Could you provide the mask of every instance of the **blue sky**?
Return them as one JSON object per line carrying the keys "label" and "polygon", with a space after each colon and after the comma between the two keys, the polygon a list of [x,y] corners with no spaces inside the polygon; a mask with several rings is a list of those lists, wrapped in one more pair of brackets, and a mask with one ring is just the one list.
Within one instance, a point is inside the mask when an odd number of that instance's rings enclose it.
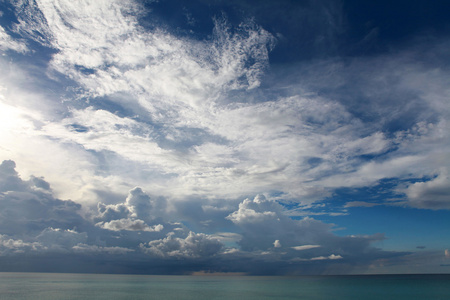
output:
{"label": "blue sky", "polygon": [[448,273],[450,262],[450,184],[449,171],[450,23],[446,14],[450,8],[447,1],[256,1],[187,1],[175,0],[143,1],[24,1],[0,1],[0,171],[0,270],[11,271],[94,272],[117,273],[178,274],[229,272],[263,275],[413,273]]}

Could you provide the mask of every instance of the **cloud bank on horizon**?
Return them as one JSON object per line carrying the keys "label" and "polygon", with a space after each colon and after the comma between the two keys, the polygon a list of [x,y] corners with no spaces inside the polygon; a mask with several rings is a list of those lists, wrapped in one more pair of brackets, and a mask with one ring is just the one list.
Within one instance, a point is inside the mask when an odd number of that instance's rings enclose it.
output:
{"label": "cloud bank on horizon", "polygon": [[[0,2],[0,69],[0,160],[0,267],[6,270],[187,274],[195,272],[244,272],[250,274],[339,274],[373,272],[445,272],[449,241],[436,237],[449,234],[450,184],[450,113],[449,26],[438,5],[415,1],[407,8],[381,1],[372,11],[391,9],[403,17],[403,23],[372,14],[353,1],[253,2],[218,1],[213,4],[202,1],[85,1],[15,0]],[[426,12],[421,11],[422,4],[430,7]]]}

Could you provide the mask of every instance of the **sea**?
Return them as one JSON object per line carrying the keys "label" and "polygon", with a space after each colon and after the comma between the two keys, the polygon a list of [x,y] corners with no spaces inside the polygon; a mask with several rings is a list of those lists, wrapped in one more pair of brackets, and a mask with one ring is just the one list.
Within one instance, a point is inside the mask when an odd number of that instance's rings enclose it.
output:
{"label": "sea", "polygon": [[155,299],[168,300],[193,299],[198,300],[209,299],[243,299],[247,300],[260,299],[342,300],[359,299],[395,300],[428,299],[432,300],[439,299],[446,300],[450,299],[450,275],[374,275],[352,276],[308,276],[288,277],[280,276],[276,277],[258,276],[169,276],[90,274],[27,273],[0,273],[0,299],[43,299],[47,300],[78,299],[134,299]]}

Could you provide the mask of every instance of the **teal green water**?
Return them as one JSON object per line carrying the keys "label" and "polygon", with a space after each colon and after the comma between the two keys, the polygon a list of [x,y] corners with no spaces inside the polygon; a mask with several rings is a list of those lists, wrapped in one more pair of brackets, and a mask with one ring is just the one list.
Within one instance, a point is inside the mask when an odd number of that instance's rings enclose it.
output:
{"label": "teal green water", "polygon": [[178,299],[301,299],[309,300],[322,299],[338,300],[343,299],[381,299],[385,300],[392,299],[398,300],[407,299],[450,299],[450,275],[395,275],[373,276],[315,276],[293,277],[216,276],[161,276],[127,275],[67,274],[41,273],[0,273],[0,299],[43,299],[47,300],[60,299]]}

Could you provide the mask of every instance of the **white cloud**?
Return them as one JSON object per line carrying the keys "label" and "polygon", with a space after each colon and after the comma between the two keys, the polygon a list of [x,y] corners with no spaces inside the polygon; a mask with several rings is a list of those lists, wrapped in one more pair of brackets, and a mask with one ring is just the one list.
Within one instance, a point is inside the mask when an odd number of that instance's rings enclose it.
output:
{"label": "white cloud", "polygon": [[143,220],[135,219],[117,219],[119,220],[114,220],[107,222],[100,222],[95,225],[104,229],[115,231],[127,230],[128,231],[139,231],[158,232],[164,229],[164,226],[160,224],[152,226],[147,225]]}
{"label": "white cloud", "polygon": [[[221,103],[223,92],[230,89],[253,88],[259,84],[259,77],[267,64],[268,54],[273,38],[265,31],[254,24],[243,24],[232,33],[224,19],[217,19],[212,40],[200,42],[192,40],[182,40],[162,31],[146,32],[138,26],[135,18],[136,6],[130,2],[122,3],[108,2],[66,3],[54,3],[39,0],[37,7],[25,6],[22,17],[48,24],[37,31],[49,36],[49,44],[60,51],[53,58],[51,63],[54,69],[69,75],[81,84],[90,95],[110,96],[118,92],[130,93],[128,97],[121,97],[118,101],[128,98],[127,103],[136,108],[140,114],[149,115],[169,136],[178,132],[170,123],[187,128],[201,128],[210,132],[223,125],[214,120],[228,111],[216,105]],[[157,192],[165,193],[169,191],[175,196],[184,196],[200,192],[206,195],[220,182],[220,187],[215,189],[226,197],[233,197],[242,193],[245,186],[249,186],[254,190],[266,187],[274,170],[282,170],[287,163],[270,160],[271,165],[257,167],[258,163],[267,159],[259,155],[249,164],[235,165],[241,161],[239,155],[253,155],[247,149],[239,149],[241,142],[235,143],[238,148],[214,143],[206,143],[193,147],[188,156],[177,152],[161,148],[148,126],[127,118],[121,118],[105,111],[89,108],[70,111],[72,116],[63,120],[60,124],[50,123],[44,127],[45,134],[62,142],[74,143],[88,149],[100,152],[111,151],[128,160],[135,161],[152,170],[153,174],[158,174],[150,187]],[[234,189],[229,188],[243,170],[248,176]],[[22,22],[16,32],[34,36]],[[70,124],[80,125],[90,129],[85,132],[71,130]],[[159,179],[166,174],[176,174],[178,178],[171,180]],[[262,173],[268,177],[263,184],[255,185]],[[87,74],[78,67],[95,69],[94,74]],[[35,10],[40,10],[40,19],[31,15]],[[133,52],[124,46],[139,50],[130,57]],[[175,188],[165,190],[167,183]],[[226,136],[226,131],[220,131],[219,135]],[[283,181],[280,177],[272,185]],[[244,120],[243,126],[251,125]],[[242,128],[238,127],[236,132],[242,132]],[[95,20],[91,19],[92,14],[96,16]],[[191,189],[194,183],[197,190]],[[250,143],[246,148],[254,146]]]}
{"label": "white cloud", "polygon": [[23,252],[34,251],[39,251],[43,249],[45,248],[39,243],[37,242],[24,242],[23,240],[10,238],[8,236],[0,234],[0,255],[14,254],[25,253]]}
{"label": "white cloud", "polygon": [[328,256],[324,256],[314,257],[309,260],[315,261],[313,260],[335,260],[344,258],[340,255],[338,255],[332,254]]}
{"label": "white cloud", "polygon": [[218,240],[205,234],[199,233],[189,232],[186,238],[175,237],[174,233],[169,233],[166,238],[152,241],[146,244],[141,244],[141,250],[148,254],[165,258],[173,257],[178,258],[206,258],[218,254],[224,245],[218,241]]}
{"label": "white cloud", "polygon": [[[256,87],[259,83],[258,77],[267,63],[268,51],[266,45],[272,43],[273,39],[270,34],[253,24],[242,25],[238,34],[230,34],[226,20],[217,18],[213,41],[206,43],[180,40],[161,30],[146,31],[138,25],[137,16],[144,10],[143,6],[133,1],[101,1],[65,2],[37,1],[37,7],[31,4],[25,5],[23,18],[16,31],[39,40],[41,35],[49,37],[48,43],[60,51],[54,56],[51,64],[58,71],[69,75],[97,95],[103,96],[120,91],[144,92],[148,97],[160,96],[153,101],[143,100],[148,108],[166,106],[166,104],[158,101],[160,97],[178,106],[177,101],[191,105],[198,101],[198,93],[210,93],[224,85],[228,85],[232,88],[239,88],[243,86]],[[40,34],[35,34],[25,24],[25,19],[37,23]],[[97,70],[94,74],[86,75],[78,71],[77,66]],[[249,60],[253,60],[249,67],[246,66]]]}
{"label": "white cloud", "polygon": [[[58,141],[57,136],[47,135],[41,131],[43,125],[48,124],[53,117],[50,112],[54,109],[59,110],[59,103],[54,103],[45,96],[37,92],[33,93],[20,87],[23,83],[24,79],[30,75],[18,67],[5,65],[1,60],[0,65],[6,67],[0,76],[0,84],[6,87],[0,90],[0,116],[3,120],[0,124],[0,137],[2,141],[0,152],[0,159],[11,159],[20,163],[18,168],[23,176],[30,176],[37,173],[43,175],[48,181],[52,183],[52,187],[58,197],[68,198],[85,202],[91,202],[96,200],[91,190],[101,186],[99,182],[101,178],[94,170],[95,157],[80,146]],[[108,178],[103,178],[101,183],[107,185]],[[115,189],[112,183],[111,189]]]}
{"label": "white cloud", "polygon": [[[162,220],[166,214],[165,209],[167,204],[161,199],[151,199],[141,188],[137,187],[129,191],[129,194],[124,203],[112,204],[108,204],[98,203],[97,207],[98,213],[94,218],[97,221],[96,226],[105,229],[113,231],[123,231],[121,230],[134,231],[159,232],[164,229],[164,225],[154,223]],[[148,223],[153,224],[155,225],[148,225]]]}
{"label": "white cloud", "polygon": [[[128,0],[36,1],[12,0],[18,22],[11,25],[12,33],[0,27],[0,49],[6,53],[0,60],[0,141],[0,157],[17,161],[24,181],[18,175],[10,161],[1,166],[0,222],[4,249],[23,251],[42,246],[86,253],[127,253],[140,244],[143,252],[168,259],[212,257],[223,254],[223,244],[241,247],[226,250],[227,255],[255,255],[269,259],[312,261],[348,259],[367,260],[388,255],[369,245],[381,236],[342,237],[332,234],[331,225],[307,217],[298,220],[275,200],[284,199],[308,204],[332,195],[335,188],[370,186],[385,178],[416,179],[437,175],[427,182],[418,182],[396,190],[407,194],[409,205],[417,208],[448,209],[450,137],[448,95],[450,83],[447,69],[437,64],[417,64],[419,52],[401,51],[397,54],[350,59],[344,63],[338,59],[305,61],[291,66],[283,66],[279,74],[275,67],[268,81],[262,81],[269,66],[269,52],[275,42],[272,35],[250,20],[232,28],[225,18],[215,18],[212,35],[200,41],[190,36],[181,37],[160,28],[157,23],[142,25],[140,17],[145,16],[152,23],[154,13],[141,2]],[[210,235],[188,232],[184,225],[169,222],[181,220],[195,228],[208,228]],[[58,198],[97,205],[97,213],[84,206],[83,219],[81,206]],[[430,55],[448,50],[448,44],[430,45]],[[27,55],[30,66],[13,59],[16,51]],[[376,205],[353,200],[347,207]],[[256,194],[277,195],[244,199],[237,208],[237,201]],[[213,232],[229,226],[233,232]],[[308,214],[303,205],[297,217]],[[44,46],[28,51],[36,42]],[[325,20],[336,20],[327,13]],[[46,179],[30,176],[38,173]]]}
{"label": "white cloud", "polygon": [[134,252],[135,250],[127,248],[121,247],[103,247],[95,245],[92,245],[82,244],[81,243],[71,248],[77,253],[90,254],[103,254],[105,253],[115,255],[119,254],[121,255],[126,254],[130,252]]}
{"label": "white cloud", "polygon": [[299,251],[312,249],[317,248],[322,246],[318,245],[301,245],[303,246],[298,246],[290,247],[293,249]]}
{"label": "white cloud", "polygon": [[413,207],[419,208],[434,209],[450,209],[450,179],[447,173],[447,169],[442,169],[440,173],[434,178],[428,181],[422,182],[418,182],[411,184],[404,190],[409,200],[408,204]]}
{"label": "white cloud", "polygon": [[[433,161],[428,149],[419,149],[425,139],[438,129],[422,135],[422,142],[404,138],[393,138],[349,112],[348,104],[301,91],[289,97],[276,96],[249,101],[240,98],[254,95],[249,92],[233,99],[228,92],[234,90],[243,91],[257,87],[268,64],[268,52],[275,41],[269,33],[251,22],[242,24],[232,30],[224,18],[216,18],[212,38],[202,41],[178,37],[160,29],[148,30],[139,25],[138,18],[144,8],[134,1],[86,1],[81,3],[38,1],[22,6],[16,32],[59,50],[52,56],[50,67],[74,80],[79,86],[81,99],[92,102],[88,105],[80,105],[70,93],[63,100],[77,107],[70,109],[62,120],[41,119],[44,126],[25,131],[38,149],[50,144],[58,161],[67,161],[70,154],[86,164],[83,168],[69,165],[51,180],[57,191],[69,191],[63,182],[73,182],[70,198],[96,200],[95,190],[112,190],[119,194],[121,188],[139,185],[155,194],[184,199],[194,195],[209,198],[235,199],[244,195],[281,191],[284,198],[307,203],[330,196],[333,188],[372,185],[382,178],[408,176],[413,165],[414,174],[429,174],[430,169],[423,166]],[[18,138],[14,138],[14,144],[7,147],[17,161],[30,156],[25,147],[17,147]],[[100,109],[94,100],[99,96],[104,97],[118,106],[118,113]],[[376,156],[394,149],[399,148],[381,160],[367,163],[361,156]],[[427,91],[426,100],[439,106],[441,96]],[[32,160],[42,168],[47,168],[49,158],[42,157]],[[364,68],[361,62],[354,62],[350,68]],[[413,88],[402,81],[402,89]],[[46,178],[56,170],[43,172]],[[189,129],[202,133],[188,135]],[[446,83],[439,80],[439,87]],[[128,112],[120,111],[127,106]],[[441,157],[448,156],[443,150]]]}
{"label": "white cloud", "polygon": [[323,223],[307,217],[301,220],[292,220],[284,211],[283,207],[275,201],[267,199],[263,195],[258,195],[252,200],[246,199],[239,204],[239,209],[226,217],[239,227],[242,231],[243,238],[238,243],[244,251],[266,250],[273,247],[274,240],[278,240],[285,247],[293,247],[300,244],[313,245],[330,235],[329,230],[329,225]]}
{"label": "white cloud", "polygon": [[[246,199],[239,205],[239,209],[228,216],[227,219],[231,220],[234,224],[251,223],[258,223],[271,220],[277,217],[276,212],[270,211],[256,211],[253,206],[254,203],[260,203],[255,200]],[[264,196],[259,196],[260,198]],[[260,199],[256,198],[254,199]]]}
{"label": "white cloud", "polygon": [[[159,198],[153,199],[148,195],[139,187],[136,187],[130,190],[125,202],[116,204],[108,204],[98,203],[97,207],[98,213],[95,217],[95,220],[105,222],[99,222],[97,225],[108,229],[117,228],[147,228],[144,230],[150,230],[151,228],[144,224],[147,222],[152,222],[164,219],[166,215],[166,203],[165,199]],[[157,225],[160,227],[153,227],[156,228],[161,228],[162,225]]]}
{"label": "white cloud", "polygon": [[[301,262],[309,261],[336,260],[346,258],[358,260],[368,256],[376,257],[381,254],[378,249],[371,246],[372,242],[384,239],[384,234],[377,234],[372,236],[346,237],[335,236],[332,232],[332,225],[321,222],[310,217],[305,217],[299,221],[291,219],[281,205],[274,201],[258,196],[252,200],[246,199],[239,206],[238,210],[230,214],[228,218],[236,224],[242,237],[237,243],[243,253],[251,253],[257,255],[263,253],[268,259],[285,260]],[[264,217],[255,218],[254,216],[265,212]],[[251,209],[251,214],[246,213]]]}
{"label": "white cloud", "polygon": [[2,26],[0,26],[0,50],[3,51],[12,50],[21,53],[25,53],[29,51],[28,47],[26,45],[23,41],[18,40],[14,40],[11,36],[7,34]]}

